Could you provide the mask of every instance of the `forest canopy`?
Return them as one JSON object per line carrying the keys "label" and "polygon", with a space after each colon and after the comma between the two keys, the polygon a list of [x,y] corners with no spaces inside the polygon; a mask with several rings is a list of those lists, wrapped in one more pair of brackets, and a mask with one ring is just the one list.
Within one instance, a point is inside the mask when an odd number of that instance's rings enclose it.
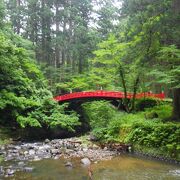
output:
{"label": "forest canopy", "polygon": [[0,6],[0,86],[0,122],[6,124],[18,124],[22,127],[31,126],[51,128],[56,126],[73,131],[76,126],[80,125],[78,115],[74,112],[67,112],[67,105],[60,105],[56,102],[52,100],[55,95],[77,91],[96,90],[101,89],[114,91],[123,91],[125,95],[129,92],[134,92],[134,97],[130,103],[125,99],[123,103],[127,112],[133,111],[135,106],[135,93],[151,91],[157,93],[164,91],[167,98],[173,98],[174,102],[173,119],[180,120],[180,49],[180,43],[179,39],[180,33],[180,1],[176,0],[78,0],[4,0],[0,0]]}

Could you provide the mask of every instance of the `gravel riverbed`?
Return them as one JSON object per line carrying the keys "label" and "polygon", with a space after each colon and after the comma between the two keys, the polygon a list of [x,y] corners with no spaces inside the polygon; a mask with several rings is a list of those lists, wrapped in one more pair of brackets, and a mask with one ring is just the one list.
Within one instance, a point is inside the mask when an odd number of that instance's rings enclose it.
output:
{"label": "gravel riverbed", "polygon": [[[0,177],[4,177],[13,176],[16,171],[23,171],[28,172],[33,171],[33,167],[28,167],[27,165],[29,161],[37,161],[45,159],[59,159],[62,157],[66,159],[76,158],[80,158],[82,163],[85,165],[89,165],[89,163],[94,162],[96,162],[102,160],[108,160],[117,155],[117,152],[113,151],[109,151],[106,147],[102,149],[97,145],[88,141],[87,140],[85,144],[81,137],[80,138],[74,137],[76,138],[60,139],[50,140],[46,139],[45,141],[41,142],[30,143],[16,142],[17,143],[1,146],[0,147],[0,155],[4,162],[0,164]],[[72,164],[69,162],[65,164],[65,166],[69,166]]]}

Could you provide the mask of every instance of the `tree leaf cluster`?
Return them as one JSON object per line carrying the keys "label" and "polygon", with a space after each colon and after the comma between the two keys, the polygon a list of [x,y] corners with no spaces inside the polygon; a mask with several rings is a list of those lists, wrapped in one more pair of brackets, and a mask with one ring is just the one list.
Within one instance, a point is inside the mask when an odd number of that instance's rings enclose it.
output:
{"label": "tree leaf cluster", "polygon": [[24,48],[15,46],[14,41],[10,40],[9,37],[1,32],[0,35],[0,93],[0,124],[4,125],[13,126],[19,126],[24,128],[30,126],[36,127],[51,128],[58,126],[69,131],[73,131],[75,126],[79,125],[78,116],[73,112],[65,113],[65,104],[63,107],[54,101],[52,93],[48,90],[46,81],[43,75],[38,66],[33,59],[31,59],[28,53]]}

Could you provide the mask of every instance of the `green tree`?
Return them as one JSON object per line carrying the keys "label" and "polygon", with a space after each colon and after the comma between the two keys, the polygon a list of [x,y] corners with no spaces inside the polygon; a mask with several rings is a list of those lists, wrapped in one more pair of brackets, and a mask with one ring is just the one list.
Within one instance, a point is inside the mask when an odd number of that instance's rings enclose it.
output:
{"label": "green tree", "polygon": [[[179,50],[175,48],[179,46],[179,42],[177,37],[179,36],[179,25],[178,21],[179,17],[179,7],[177,1],[170,0],[166,1],[162,0],[154,1],[133,1],[127,0],[123,2],[122,13],[128,18],[127,25],[125,32],[126,41],[132,42],[137,45],[131,49],[136,51],[140,55],[141,59],[141,66],[145,67],[147,73],[144,73],[144,83],[150,85],[150,87],[157,84],[161,87],[163,86],[175,89],[179,86],[179,80],[177,77],[179,73],[179,62],[178,58]],[[154,70],[161,71],[162,74],[159,73],[153,74]],[[157,79],[160,77],[161,81],[159,84]],[[166,72],[162,71],[164,67],[165,71]],[[148,81],[152,82],[153,83],[148,83]],[[156,81],[152,81],[153,78]],[[174,98],[175,100],[180,98]],[[177,110],[177,107],[173,108]]]}
{"label": "green tree", "polygon": [[[46,80],[44,78],[41,72],[34,61],[30,57],[25,49],[21,47],[17,47],[14,45],[14,41],[10,40],[8,36],[4,35],[1,31],[0,38],[0,69],[1,73],[0,78],[0,117],[1,115],[0,123],[4,125],[17,126],[25,127],[29,126],[50,128],[58,126],[64,129],[73,130],[76,125],[79,125],[78,118],[73,112],[69,112],[69,115],[66,115],[64,109],[66,107],[58,105],[58,103],[53,100],[52,94],[47,88]],[[13,37],[11,35],[11,40]],[[15,42],[17,43],[17,38]]]}

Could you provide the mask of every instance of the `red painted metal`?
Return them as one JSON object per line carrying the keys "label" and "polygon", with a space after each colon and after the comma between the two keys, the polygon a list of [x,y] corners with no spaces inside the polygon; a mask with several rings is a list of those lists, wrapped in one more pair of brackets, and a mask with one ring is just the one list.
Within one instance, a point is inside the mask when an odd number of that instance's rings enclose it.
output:
{"label": "red painted metal", "polygon": [[[109,91],[104,91],[100,90],[102,91],[98,91],[82,92],[76,92],[68,94],[57,96],[53,98],[57,101],[66,101],[74,99],[89,98],[105,98],[120,99],[125,98],[125,96],[123,92]],[[150,92],[146,92],[144,93],[139,93],[136,95],[136,99],[137,98],[151,97],[154,98],[163,99],[165,98],[165,94],[163,92],[159,94],[154,94]],[[134,96],[133,95],[132,93],[128,93],[127,96],[128,99],[130,99]]]}

